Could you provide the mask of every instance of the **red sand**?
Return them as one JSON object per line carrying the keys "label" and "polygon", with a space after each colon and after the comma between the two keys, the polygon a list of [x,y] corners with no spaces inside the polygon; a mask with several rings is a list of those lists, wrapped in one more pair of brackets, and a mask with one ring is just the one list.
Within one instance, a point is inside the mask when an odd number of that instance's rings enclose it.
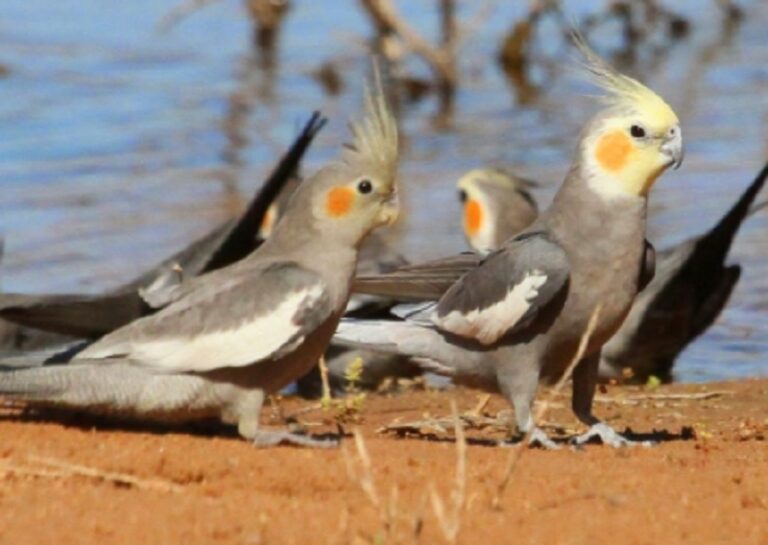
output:
{"label": "red sand", "polygon": [[[456,490],[457,452],[451,433],[436,433],[443,441],[376,433],[386,423],[450,415],[450,399],[457,399],[460,412],[472,410],[481,394],[465,390],[449,392],[415,391],[397,395],[369,395],[361,407],[359,428],[370,456],[372,489],[365,491],[365,474],[353,437],[346,438],[342,449],[323,451],[283,447],[261,451],[234,437],[157,431],[128,430],[80,418],[61,419],[19,418],[17,410],[5,410],[0,421],[0,544],[151,544],[451,543],[436,515],[432,495],[442,498],[447,512],[443,525],[459,524],[456,543],[515,544],[685,543],[768,544],[768,379],[717,384],[664,386],[651,392],[631,387],[609,387],[596,411],[621,430],[628,424],[637,434],[666,429],[669,438],[654,448],[615,449],[593,444],[580,451],[523,450],[498,507],[492,504],[513,449],[472,444],[472,440],[503,437],[501,430],[468,428],[467,478],[462,508],[455,512],[451,493]],[[544,420],[568,431],[579,428],[566,409],[568,398],[558,398]],[[302,413],[298,418],[313,431],[334,431],[333,410]],[[708,399],[652,398],[648,395],[723,392]],[[490,416],[507,407],[502,399],[493,397],[483,412]],[[280,403],[284,415],[310,404],[293,399]],[[277,410],[265,410],[265,423],[275,423]]]}

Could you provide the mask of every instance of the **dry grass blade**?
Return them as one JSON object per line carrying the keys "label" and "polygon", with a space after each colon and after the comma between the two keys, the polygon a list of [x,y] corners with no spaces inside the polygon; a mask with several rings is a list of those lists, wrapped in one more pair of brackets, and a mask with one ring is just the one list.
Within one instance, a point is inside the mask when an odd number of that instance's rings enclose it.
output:
{"label": "dry grass blade", "polygon": [[138,489],[177,493],[182,491],[183,487],[170,481],[158,479],[145,479],[129,474],[105,471],[95,468],[76,464],[48,457],[31,456],[29,460],[44,467],[20,466],[4,463],[0,464],[0,472],[4,472],[48,478],[69,478],[75,476],[81,476],[125,486],[133,487]]}
{"label": "dry grass blade", "polygon": [[686,401],[704,401],[728,395],[733,395],[733,392],[727,391],[710,391],[712,392],[689,393],[651,394],[632,395],[624,397],[596,396],[593,401],[596,403],[626,405],[634,406],[639,405],[644,402],[677,401],[681,402]]}
{"label": "dry grass blade", "polygon": [[706,400],[716,398],[725,395],[733,395],[734,392],[728,391],[709,391],[711,392],[691,393],[650,394],[635,396],[631,396],[626,399],[640,401],[644,400],[663,401],[675,401],[698,400]]}
{"label": "dry grass blade", "polygon": [[481,416],[483,411],[488,404],[491,398],[491,394],[488,393],[481,395],[476,406],[467,413],[468,416]]}
{"label": "dry grass blade", "polygon": [[460,418],[455,400],[451,404],[456,442],[456,479],[454,489],[451,494],[451,513],[448,513],[443,500],[437,492],[432,483],[430,485],[430,497],[433,509],[444,537],[450,543],[456,543],[461,527],[462,516],[466,503],[467,471],[466,472],[467,449],[466,439],[462,422]]}
{"label": "dry grass blade", "polygon": [[373,479],[372,463],[362,433],[356,428],[353,433],[355,445],[362,470],[362,474],[358,477],[361,487],[368,497],[371,502],[377,509],[381,509],[382,504]]}
{"label": "dry grass blade", "polygon": [[319,368],[321,377],[322,392],[321,401],[321,406],[329,406],[332,396],[329,380],[329,376],[328,369],[324,356],[321,356],[318,363]]}
{"label": "dry grass blade", "polygon": [[[551,390],[551,396],[557,395],[567,381],[571,376],[574,369],[584,355],[590,338],[596,326],[602,308],[602,304],[598,304],[592,313],[588,322],[586,329],[581,338],[576,352],[572,360],[559,380]],[[496,493],[492,500],[492,507],[496,509],[500,509],[501,499],[517,467],[530,438],[530,429],[525,437],[512,450],[503,476],[497,488]],[[549,409],[549,402],[545,399],[539,406],[534,417],[534,423],[539,422],[545,416]]]}

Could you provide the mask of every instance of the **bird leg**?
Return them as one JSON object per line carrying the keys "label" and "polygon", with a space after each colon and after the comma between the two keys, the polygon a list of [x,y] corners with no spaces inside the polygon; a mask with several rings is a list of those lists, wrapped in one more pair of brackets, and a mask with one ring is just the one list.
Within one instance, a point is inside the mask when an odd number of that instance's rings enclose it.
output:
{"label": "bird leg", "polygon": [[592,405],[597,381],[600,352],[597,352],[585,357],[578,363],[573,372],[573,383],[572,410],[579,420],[590,427],[586,432],[573,438],[572,443],[577,446],[584,445],[598,438],[603,444],[615,447],[640,446],[650,446],[654,443],[647,441],[632,441],[615,431],[612,427],[596,418],[592,412]]}
{"label": "bird leg", "polygon": [[245,393],[234,402],[222,416],[224,422],[237,422],[239,434],[244,438],[251,441],[256,447],[267,447],[286,444],[305,447],[322,448],[333,448],[339,446],[339,437],[318,439],[311,436],[284,430],[264,430],[259,427],[259,416],[264,400],[264,391],[255,388]]}
{"label": "bird leg", "polygon": [[535,424],[531,411],[538,384],[538,373],[530,370],[521,370],[522,366],[516,366],[516,368],[508,368],[498,372],[498,378],[501,391],[514,407],[515,419],[518,431],[528,438],[528,447],[538,447],[550,450],[556,450],[561,447],[547,436],[545,432]]}
{"label": "bird leg", "polygon": [[530,418],[530,428],[525,432],[528,438],[528,443],[529,447],[539,447],[548,450],[557,450],[562,447],[553,441],[543,430],[534,424],[532,418]]}

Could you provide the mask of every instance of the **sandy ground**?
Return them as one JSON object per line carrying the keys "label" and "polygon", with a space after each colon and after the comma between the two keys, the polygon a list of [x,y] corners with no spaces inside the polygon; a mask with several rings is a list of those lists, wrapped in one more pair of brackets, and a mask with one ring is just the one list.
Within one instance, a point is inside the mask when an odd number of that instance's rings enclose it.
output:
{"label": "sandy ground", "polygon": [[[481,394],[473,391],[411,391],[394,395],[369,395],[344,428],[349,434],[340,449],[323,451],[283,447],[261,451],[231,435],[185,430],[129,429],[79,417],[21,416],[17,409],[4,409],[0,422],[0,543],[29,544],[58,543],[147,544],[436,543],[625,543],[768,544],[768,379],[701,385],[673,385],[653,389],[611,386],[599,396],[596,412],[620,429],[629,426],[639,435],[652,434],[661,442],[654,448],[615,449],[593,444],[581,450],[546,451],[493,446],[505,433],[500,425],[509,416],[504,400],[493,396],[483,407]],[[334,431],[338,408],[302,412],[312,403],[286,398],[263,412],[265,424],[275,424],[291,413],[311,432]],[[568,397],[543,395],[550,398],[544,419],[551,434],[565,437],[580,428],[566,410]],[[465,414],[466,454],[461,455],[453,438],[452,399]],[[382,426],[420,421],[400,434],[378,432]],[[359,429],[363,440],[356,442],[352,430]],[[429,420],[445,417],[442,427]],[[501,493],[506,471],[510,475]]]}

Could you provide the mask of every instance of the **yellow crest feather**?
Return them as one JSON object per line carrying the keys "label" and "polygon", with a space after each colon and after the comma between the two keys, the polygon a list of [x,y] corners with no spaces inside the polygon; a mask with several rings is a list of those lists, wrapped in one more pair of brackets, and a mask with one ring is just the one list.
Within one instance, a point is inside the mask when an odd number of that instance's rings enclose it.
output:
{"label": "yellow crest feather", "polygon": [[374,74],[373,85],[366,85],[363,120],[350,122],[350,127],[353,137],[353,142],[347,146],[343,153],[342,159],[349,164],[356,165],[366,169],[370,169],[384,180],[391,182],[396,178],[399,151],[398,130],[396,121],[387,103],[383,90],[380,72],[377,66],[374,62]]}
{"label": "yellow crest feather", "polygon": [[575,32],[573,36],[573,42],[583,56],[583,61],[582,65],[591,82],[607,94],[600,98],[609,105],[625,109],[634,110],[643,115],[649,116],[660,124],[673,124],[678,122],[677,116],[671,108],[662,98],[649,88],[635,79],[625,75],[617,71],[591,49],[580,34]]}

